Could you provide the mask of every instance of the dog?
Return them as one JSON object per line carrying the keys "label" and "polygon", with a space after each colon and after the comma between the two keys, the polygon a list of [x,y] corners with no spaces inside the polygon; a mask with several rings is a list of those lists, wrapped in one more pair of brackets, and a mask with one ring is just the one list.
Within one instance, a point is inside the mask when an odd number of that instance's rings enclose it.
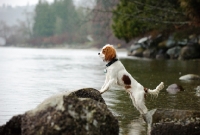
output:
{"label": "dog", "polygon": [[100,92],[101,94],[108,90],[111,86],[115,84],[116,85],[122,86],[130,95],[132,102],[135,107],[140,113],[141,114],[146,114],[148,110],[146,106],[145,105],[145,98],[146,94],[150,94],[156,96],[158,96],[159,92],[164,88],[164,83],[162,82],[153,90],[151,90],[147,88],[144,87],[133,78],[130,73],[129,74],[123,65],[119,60],[117,57],[116,51],[113,45],[108,44],[104,46],[98,54],[103,60],[103,61],[107,63],[106,66],[106,68],[104,72],[106,73],[106,77],[104,85],[101,87]]}

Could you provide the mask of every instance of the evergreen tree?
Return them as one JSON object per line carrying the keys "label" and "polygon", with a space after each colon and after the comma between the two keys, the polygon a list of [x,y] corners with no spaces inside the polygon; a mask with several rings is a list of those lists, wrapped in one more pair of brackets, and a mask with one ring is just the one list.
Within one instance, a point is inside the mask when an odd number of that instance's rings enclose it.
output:
{"label": "evergreen tree", "polygon": [[80,20],[80,16],[76,10],[72,0],[54,0],[53,4],[49,4],[44,0],[39,0],[39,2],[36,6],[35,11],[34,24],[33,29],[34,39],[35,37],[39,37],[41,42],[43,42],[42,36],[43,37],[49,37],[45,39],[45,45],[46,44],[56,44],[56,43],[60,44],[65,42],[69,43],[76,42],[79,40],[83,41],[81,35],[79,35],[79,28],[80,28],[79,24]]}
{"label": "evergreen tree", "polygon": [[50,5],[45,1],[44,2],[40,0],[39,1],[39,2],[36,7],[35,10],[35,16],[34,20],[35,22],[33,28],[33,33],[35,37],[41,37],[39,36],[43,37],[52,36],[54,33],[55,21],[55,17],[52,11],[53,11]]}
{"label": "evergreen tree", "polygon": [[55,16],[56,14],[55,33],[57,34],[66,33],[64,32],[71,33],[72,33],[76,31],[76,26],[78,23],[78,16],[75,8],[73,4],[72,0],[56,0],[55,2],[54,0],[53,7]]}
{"label": "evergreen tree", "polygon": [[197,26],[199,26],[200,24],[200,0],[179,0],[180,2],[181,7],[183,8],[188,18],[189,17],[191,19],[191,23]]}
{"label": "evergreen tree", "polygon": [[120,2],[117,6],[115,10],[113,10],[113,22],[112,26],[114,34],[118,37],[118,38],[123,39],[127,42],[128,42],[135,37],[153,30],[163,31],[167,30],[168,31],[173,30],[175,26],[182,26],[186,24],[188,24],[187,19],[185,15],[180,6],[180,4],[178,0],[168,0],[164,1],[160,0],[120,0]]}

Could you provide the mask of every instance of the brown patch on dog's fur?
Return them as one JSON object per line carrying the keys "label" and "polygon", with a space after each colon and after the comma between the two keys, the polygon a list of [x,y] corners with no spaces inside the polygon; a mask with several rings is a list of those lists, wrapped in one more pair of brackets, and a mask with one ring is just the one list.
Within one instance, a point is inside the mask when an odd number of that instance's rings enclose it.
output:
{"label": "brown patch on dog's fur", "polygon": [[115,58],[116,58],[116,53],[115,49],[111,46],[108,46],[104,48],[102,52],[105,56],[105,61],[110,61]]}
{"label": "brown patch on dog's fur", "polygon": [[123,80],[125,85],[131,85],[131,81],[129,77],[130,76],[124,75],[123,74],[122,80]]}
{"label": "brown patch on dog's fur", "polygon": [[132,88],[130,87],[132,86],[128,85],[124,87],[127,89]]}
{"label": "brown patch on dog's fur", "polygon": [[145,88],[144,89],[145,93],[148,93],[148,88],[143,87]]}
{"label": "brown patch on dog's fur", "polygon": [[145,94],[144,95],[145,100],[148,92],[148,88],[146,88],[144,87]]}

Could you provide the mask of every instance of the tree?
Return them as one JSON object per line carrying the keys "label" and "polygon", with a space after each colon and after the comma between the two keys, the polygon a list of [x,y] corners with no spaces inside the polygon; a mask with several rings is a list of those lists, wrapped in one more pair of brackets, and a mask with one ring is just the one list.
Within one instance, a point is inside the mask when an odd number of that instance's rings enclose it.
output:
{"label": "tree", "polygon": [[119,38],[123,39],[127,42],[128,42],[135,37],[153,30],[163,31],[167,30],[168,31],[174,29],[174,26],[181,26],[189,23],[186,19],[187,18],[182,10],[178,1],[179,0],[170,0],[164,1],[158,0],[160,1],[154,0],[120,0],[120,2],[115,10],[113,10],[113,22],[112,26],[114,34]]}
{"label": "tree", "polygon": [[79,17],[78,19],[78,15],[74,6],[72,0],[63,0],[57,1],[58,0],[54,1],[53,6],[52,4],[54,11],[54,13],[56,17],[55,29],[55,33],[58,34],[66,32],[68,33],[72,33],[76,31],[76,27],[78,23]]}
{"label": "tree", "polygon": [[35,10],[35,16],[34,20],[35,22],[33,28],[33,33],[35,37],[45,37],[52,36],[54,33],[55,21],[55,17],[53,13],[53,11],[50,5],[45,1],[43,1],[39,0],[39,2],[36,7]]}
{"label": "tree", "polygon": [[179,0],[180,2],[181,7],[183,8],[186,14],[190,19],[193,24],[199,26],[200,24],[200,0]]}
{"label": "tree", "polygon": [[[46,1],[40,0],[35,9],[35,14],[33,30],[34,38],[45,38],[45,44],[56,44],[57,40],[59,44],[66,42],[71,43],[76,40],[76,37],[78,28],[77,26],[80,19],[76,10],[72,0],[54,0],[53,4],[48,4]],[[79,40],[78,38],[77,41]]]}
{"label": "tree", "polygon": [[126,1],[127,0],[122,0],[117,6],[117,7],[113,12],[113,23],[112,25],[113,31],[116,37],[120,39],[124,39],[127,43],[128,42],[134,37],[137,36],[138,33],[142,33],[148,29],[147,25],[141,20],[137,19],[136,16],[141,13],[140,9],[137,8],[144,8],[143,6],[139,7],[134,3]]}
{"label": "tree", "polygon": [[124,41],[117,39],[114,35],[111,28],[112,21],[112,17],[113,15],[112,11],[116,6],[118,4],[119,0],[97,0],[97,2],[94,8],[95,9],[92,9],[90,14],[87,16],[90,16],[89,20],[91,21],[92,25],[92,30],[91,34],[95,42],[95,45],[100,47],[101,46],[106,44],[107,43],[111,43],[115,45],[119,45],[124,44]]}
{"label": "tree", "polygon": [[3,37],[6,41],[11,34],[12,36],[12,32],[13,33],[11,28],[3,21],[0,21],[0,37]]}

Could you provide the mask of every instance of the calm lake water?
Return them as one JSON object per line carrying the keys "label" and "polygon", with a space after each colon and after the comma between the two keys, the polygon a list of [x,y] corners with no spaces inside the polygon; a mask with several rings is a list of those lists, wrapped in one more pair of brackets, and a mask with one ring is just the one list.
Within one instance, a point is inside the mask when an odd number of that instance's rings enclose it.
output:
{"label": "calm lake water", "polygon": [[[84,50],[62,49],[34,49],[12,48],[0,48],[0,125],[5,124],[12,116],[23,113],[28,110],[35,108],[39,104],[46,98],[59,92],[70,90],[74,90],[89,87],[100,89],[104,82],[105,76],[103,72],[105,65],[97,54],[100,50]],[[151,96],[147,96],[146,105],[149,110],[156,108],[190,109],[200,110],[200,98],[195,95],[195,88],[200,85],[200,81],[180,81],[178,78],[182,75],[191,73],[200,75],[200,61],[194,61],[158,60],[140,59],[126,56],[126,52],[120,51],[118,55],[128,71],[131,73],[134,78],[144,86],[153,89],[162,81],[165,83],[165,87],[156,99],[152,99]],[[146,125],[142,120],[137,110],[133,106],[128,94],[124,91],[119,89],[112,89],[103,94],[103,96],[109,108],[118,119],[120,123],[120,134],[125,135],[125,134],[136,135],[146,135]],[[166,91],[167,86],[174,83],[182,85],[185,90],[175,95],[169,94]]]}

